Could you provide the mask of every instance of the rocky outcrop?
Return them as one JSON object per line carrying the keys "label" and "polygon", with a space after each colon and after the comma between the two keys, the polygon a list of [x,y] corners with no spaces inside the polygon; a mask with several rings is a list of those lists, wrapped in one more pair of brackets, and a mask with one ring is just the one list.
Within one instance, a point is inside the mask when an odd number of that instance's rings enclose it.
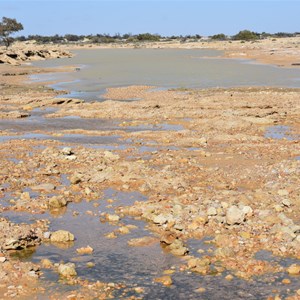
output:
{"label": "rocky outcrop", "polygon": [[11,48],[13,49],[0,49],[0,64],[4,63],[7,64],[15,65],[19,65],[25,62],[32,61],[49,59],[56,58],[68,57],[72,57],[72,54],[70,52],[58,49],[15,49]]}

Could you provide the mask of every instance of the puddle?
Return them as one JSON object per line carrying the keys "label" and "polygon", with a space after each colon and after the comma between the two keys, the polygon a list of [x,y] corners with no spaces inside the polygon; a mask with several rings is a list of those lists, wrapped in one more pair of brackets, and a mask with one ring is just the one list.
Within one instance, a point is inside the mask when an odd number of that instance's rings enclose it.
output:
{"label": "puddle", "polygon": [[71,143],[76,143],[80,144],[84,146],[97,145],[101,145],[109,147],[108,144],[126,144],[126,141],[120,140],[121,137],[116,135],[106,136],[94,136],[79,134],[67,134],[60,136],[56,136],[44,134],[34,133],[28,133],[20,135],[0,136],[0,142],[5,142],[11,140],[24,140],[28,139],[43,140],[54,140]]}
{"label": "puddle", "polygon": [[[288,287],[281,283],[282,278],[286,278],[286,274],[281,273],[263,276],[247,281],[234,277],[232,281],[225,280],[225,276],[230,273],[225,272],[220,276],[202,276],[198,274],[186,271],[180,271],[180,265],[185,264],[183,260],[164,251],[158,242],[146,247],[128,247],[127,241],[134,238],[152,235],[147,230],[144,222],[127,217],[121,219],[120,224],[138,226],[128,234],[122,235],[115,239],[107,239],[104,235],[119,228],[116,224],[99,222],[101,213],[114,213],[115,208],[121,205],[126,206],[131,205],[136,201],[143,201],[147,198],[138,192],[123,192],[112,189],[107,189],[99,200],[88,202],[84,200],[79,203],[70,203],[65,214],[60,216],[52,216],[48,213],[41,215],[33,215],[24,213],[6,212],[2,214],[15,222],[35,222],[33,220],[49,218],[51,224],[50,231],[62,229],[69,230],[74,234],[76,239],[74,243],[68,245],[63,249],[50,244],[43,244],[34,250],[30,249],[18,254],[19,259],[37,262],[44,258],[48,258],[53,262],[74,262],[79,277],[93,281],[99,280],[105,282],[125,283],[128,288],[138,286],[143,288],[145,292],[139,295],[130,292],[127,296],[139,296],[145,299],[231,299],[264,299],[273,294],[272,290],[276,289],[281,296],[286,296],[299,287],[298,278],[290,278],[291,283]],[[43,269],[43,281],[46,286],[46,294],[53,291],[66,292],[77,288],[58,281],[59,277],[55,272]],[[207,243],[212,238],[208,237],[201,240],[192,239],[187,242],[191,254],[196,256],[209,255],[214,248],[213,244]],[[165,287],[158,283],[153,282],[154,278],[162,276],[164,270],[172,269],[176,272],[171,276],[173,281],[172,287]],[[76,248],[91,246],[95,251],[90,255],[77,255]],[[257,255],[258,259],[275,260],[268,251],[260,251]],[[114,293],[116,299],[124,298],[124,289]],[[92,269],[86,265],[90,261],[95,265]],[[196,292],[197,288],[205,288],[202,293]],[[64,183],[66,178],[62,176],[62,180]],[[108,199],[113,199],[112,204]],[[289,261],[285,264],[293,263]]]}
{"label": "puddle", "polygon": [[185,128],[181,125],[173,124],[161,123],[163,124],[142,124],[134,126],[127,126],[128,129],[138,129],[144,131],[148,130],[155,131],[179,131],[184,129]]}
{"label": "puddle", "polygon": [[300,134],[295,134],[291,133],[291,128],[288,126],[281,125],[277,125],[275,126],[271,126],[267,128],[264,136],[267,138],[276,139],[296,140],[297,140],[300,138]]}
{"label": "puddle", "polygon": [[277,263],[283,267],[285,267],[285,268],[291,265],[292,264],[299,264],[299,262],[300,260],[295,258],[289,257],[284,257],[274,256],[271,251],[264,250],[260,250],[262,251],[257,252],[255,256],[256,259],[270,262],[275,263]]}

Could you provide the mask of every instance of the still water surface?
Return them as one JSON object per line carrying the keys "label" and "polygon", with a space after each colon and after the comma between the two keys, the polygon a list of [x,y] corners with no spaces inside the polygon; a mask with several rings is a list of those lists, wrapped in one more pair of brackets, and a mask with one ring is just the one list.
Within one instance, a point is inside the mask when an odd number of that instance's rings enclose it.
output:
{"label": "still water surface", "polygon": [[76,50],[74,58],[68,58],[35,62],[34,65],[41,67],[75,66],[81,69],[80,71],[70,73],[37,75],[34,80],[51,80],[55,79],[61,82],[53,87],[71,91],[71,96],[86,99],[97,98],[109,87],[114,87],[134,85],[150,85],[165,88],[174,88],[178,87],[195,88],[250,86],[300,87],[300,69],[290,69],[254,63],[248,60],[234,59],[221,59],[222,52],[217,50],[157,49],[91,49],[89,50]]}

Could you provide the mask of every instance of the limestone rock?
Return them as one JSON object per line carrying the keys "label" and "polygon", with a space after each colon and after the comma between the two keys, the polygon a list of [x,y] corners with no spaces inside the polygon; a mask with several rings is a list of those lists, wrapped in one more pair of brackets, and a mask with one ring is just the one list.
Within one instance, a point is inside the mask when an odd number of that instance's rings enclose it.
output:
{"label": "limestone rock", "polygon": [[217,211],[215,207],[209,207],[207,211],[207,215],[210,216],[216,216],[217,215]]}
{"label": "limestone rock", "polygon": [[287,272],[291,275],[300,275],[300,265],[294,264],[292,264],[289,268],[288,266]]}
{"label": "limestone rock", "polygon": [[59,208],[63,207],[67,205],[67,200],[60,196],[54,196],[50,198],[48,203],[49,205],[49,207],[54,208]]}
{"label": "limestone rock", "polygon": [[121,218],[117,215],[111,214],[107,214],[106,217],[107,221],[112,222],[118,222],[120,219]]}
{"label": "limestone rock", "polygon": [[111,152],[112,151],[104,151],[104,156],[105,158],[110,160],[112,161],[116,161],[120,159],[120,156]]}
{"label": "limestone rock", "polygon": [[65,277],[69,277],[76,276],[77,274],[75,267],[75,264],[71,263],[66,263],[68,264],[60,264],[58,268],[58,272],[61,276]]}
{"label": "limestone rock", "polygon": [[45,183],[43,184],[42,184],[31,187],[32,190],[39,191],[43,191],[41,190],[47,191],[51,191],[55,190],[56,187],[52,184],[50,183]]}
{"label": "limestone rock", "polygon": [[230,225],[239,224],[243,222],[245,218],[245,212],[237,207],[238,206],[233,206],[229,207],[226,213],[226,221],[228,225]]}
{"label": "limestone rock", "polygon": [[73,154],[72,148],[70,147],[64,147],[61,152],[62,154],[68,156]]}
{"label": "limestone rock", "polygon": [[74,239],[75,239],[73,234],[67,231],[63,230],[59,230],[52,233],[50,239],[51,242],[65,242],[74,241]]}
{"label": "limestone rock", "polygon": [[76,184],[80,183],[82,180],[80,175],[78,174],[73,174],[75,175],[70,176],[69,181],[70,179],[70,183],[75,185]]}
{"label": "limestone rock", "polygon": [[141,247],[142,246],[147,246],[154,243],[158,242],[158,239],[154,237],[150,236],[147,236],[139,238],[134,238],[130,240],[127,242],[129,246]]}
{"label": "limestone rock", "polygon": [[76,249],[77,253],[82,255],[85,254],[92,254],[94,250],[92,247],[88,246],[86,247],[84,247]]}
{"label": "limestone rock", "polygon": [[172,283],[172,278],[169,276],[166,275],[158,278],[154,278],[156,279],[153,281],[163,284],[164,286],[168,286],[172,285],[173,281]]}

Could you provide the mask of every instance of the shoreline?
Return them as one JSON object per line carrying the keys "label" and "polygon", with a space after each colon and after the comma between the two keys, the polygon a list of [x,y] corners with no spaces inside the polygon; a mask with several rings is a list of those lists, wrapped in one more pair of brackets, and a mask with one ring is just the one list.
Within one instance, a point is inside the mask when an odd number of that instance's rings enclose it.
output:
{"label": "shoreline", "polygon": [[[115,44],[103,44],[99,45],[95,44],[74,44],[66,45],[62,44],[54,45],[39,45],[35,43],[26,42],[24,43],[20,42],[13,44],[9,50],[13,52],[15,51],[19,52],[21,58],[24,59],[24,56],[20,54],[20,50],[23,51],[43,52],[47,53],[45,57],[47,59],[54,57],[70,57],[70,53],[68,52],[76,49],[100,49],[131,48],[129,49],[138,48],[165,49],[169,48],[180,49],[208,49],[224,51],[223,58],[238,58],[254,60],[261,63],[275,65],[279,67],[295,68],[299,68],[299,55],[300,37],[291,37],[289,38],[268,38],[263,40],[249,41],[215,41],[211,40],[207,41],[192,42],[182,43],[178,41],[176,42],[145,42],[137,43]],[[41,59],[41,57],[32,56],[34,57],[28,57],[29,61]],[[4,51],[3,46],[0,50]]]}
{"label": "shoreline", "polygon": [[[254,294],[261,298],[282,296],[286,299],[297,299],[299,292],[297,282],[300,272],[299,198],[300,174],[299,147],[300,125],[300,89],[260,87],[156,90],[150,92],[151,86],[132,86],[107,89],[105,102],[88,103],[66,98],[53,98],[61,93],[39,83],[24,83],[27,75],[45,71],[31,66],[2,66],[1,71],[0,105],[4,119],[28,118],[34,108],[55,108],[45,116],[51,118],[79,117],[85,119],[121,121],[118,130],[109,131],[108,136],[118,134],[120,143],[131,140],[125,147],[113,148],[115,141],[102,144],[112,148],[87,147],[80,144],[47,139],[8,140],[1,142],[0,158],[2,162],[0,194],[6,206],[0,205],[0,212],[13,214],[27,212],[33,216],[37,213],[60,215],[63,221],[68,211],[71,224],[85,215],[96,221],[96,231],[103,227],[107,230],[104,240],[119,242],[125,250],[128,242],[135,249],[155,244],[180,259],[180,264],[155,275],[149,279],[162,285],[153,284],[152,290],[142,285],[128,288],[136,299],[150,295],[157,289],[172,285],[177,289],[176,280],[186,272],[197,274],[199,280],[215,274],[223,281],[246,280],[267,275],[279,282],[270,287],[268,283]],[[77,249],[81,251],[88,262],[95,261],[102,249],[92,242],[100,237],[96,235],[89,240],[78,230],[74,244],[58,242],[58,253],[65,253],[63,247],[73,249],[64,263],[44,259],[35,265],[12,260],[9,250],[2,250],[9,241],[0,239],[1,255],[6,260],[0,263],[0,270],[6,269],[6,275],[1,274],[2,284],[0,294],[9,297],[49,293],[40,278],[42,272],[58,273],[58,264],[75,263],[75,267],[88,273],[90,269],[82,264]],[[126,287],[126,283],[115,282],[87,281],[84,276],[68,276],[65,280],[76,287],[71,292],[55,293],[59,299],[84,295],[86,300],[98,297],[109,298],[110,294]],[[39,244],[55,247],[55,242],[49,240],[49,233],[53,234],[52,224],[47,223],[48,216],[45,223],[15,224],[8,220],[1,223],[16,229],[11,238],[18,240],[19,229],[27,236],[30,229],[39,228],[36,239],[29,239],[37,248]],[[39,130],[40,133],[62,136],[79,133],[85,136],[106,136],[106,132],[100,130],[74,129]],[[108,187],[120,192],[139,192],[136,202],[128,204],[120,202],[114,195],[102,198]],[[147,225],[147,230],[140,233],[141,237],[131,236],[135,220],[143,220]],[[192,239],[200,240],[209,237],[209,249],[199,245],[195,254],[188,243]],[[256,256],[261,251],[269,251],[279,260],[286,262],[284,266]],[[198,286],[198,295],[209,298],[212,287],[208,284]],[[21,280],[12,276],[14,265],[20,268],[24,285],[20,290]],[[32,279],[39,286],[38,290],[27,285]],[[88,209],[79,210],[80,203],[88,205]],[[128,102],[119,100],[141,98],[141,100]],[[12,134],[5,130],[0,132],[4,136]],[[105,210],[107,205],[112,207],[112,211]],[[293,263],[285,259],[294,257]],[[16,74],[2,76],[6,73]]]}

